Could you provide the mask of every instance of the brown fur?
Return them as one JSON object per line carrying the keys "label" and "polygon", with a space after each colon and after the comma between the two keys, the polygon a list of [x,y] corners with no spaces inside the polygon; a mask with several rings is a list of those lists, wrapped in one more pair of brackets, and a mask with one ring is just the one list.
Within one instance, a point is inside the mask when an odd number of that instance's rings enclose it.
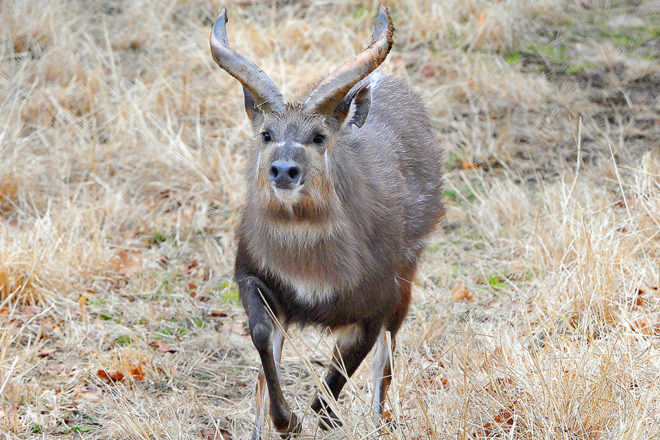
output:
{"label": "brown fur", "polygon": [[[250,335],[260,355],[270,403],[269,413],[277,430],[284,434],[299,431],[300,425],[283,397],[277,369],[280,346],[274,347],[275,326],[268,309],[285,329],[289,324],[314,325],[338,331],[338,340],[325,381],[328,393],[336,400],[347,379],[355,371],[378,339],[382,345],[384,330],[390,331],[392,342],[407,313],[411,297],[412,282],[425,240],[444,213],[441,201],[441,155],[432,134],[431,125],[421,100],[404,82],[377,72],[366,75],[380,64],[391,47],[394,28],[386,8],[381,6],[372,45],[323,81],[298,103],[285,105],[277,101],[264,107],[257,104],[265,100],[244,83],[245,105],[255,133],[246,172],[247,200],[239,225],[235,273],[241,300],[249,317]],[[373,410],[381,415],[391,372],[381,344],[374,374],[377,389]],[[340,424],[324,398],[318,395],[310,407],[320,415],[320,426],[327,428]],[[262,420],[258,416],[252,438],[260,438]],[[221,14],[217,42],[226,42]],[[218,53],[232,55],[231,62],[240,58],[222,45]],[[253,65],[243,60],[243,67],[263,76]],[[258,398],[258,412],[263,402],[263,383]],[[221,58],[219,65],[241,69]]]}
{"label": "brown fur", "polygon": [[[288,105],[285,114],[262,114],[255,125],[255,143],[246,172],[247,201],[239,228],[235,273],[242,300],[249,317],[253,340],[268,365],[268,333],[260,333],[263,317],[262,296],[284,327],[291,324],[312,325],[333,329],[351,328],[360,338],[341,338],[332,359],[341,359],[348,375],[352,374],[372,347],[382,327],[391,332],[393,341],[409,308],[412,284],[425,239],[445,213],[441,201],[441,156],[432,134],[430,123],[420,99],[401,81],[376,72],[355,85],[334,114],[327,116],[305,114],[300,105]],[[269,180],[270,165],[283,157],[301,166],[304,183],[295,201],[279,200]],[[268,389],[276,398],[270,412],[275,426],[283,432],[299,430],[295,415],[288,410],[277,381],[271,374]],[[347,110],[359,90],[368,84],[371,89],[371,104],[362,127],[351,126],[351,113]],[[333,362],[326,378],[326,386],[333,397],[337,397],[347,379]],[[323,398],[318,395],[311,407],[321,414],[322,427],[334,427],[339,423]],[[390,382],[391,371],[388,365],[380,379],[384,394]],[[316,132],[326,134],[326,141],[321,148],[310,141]],[[265,144],[260,139],[263,131],[271,132],[273,141]],[[384,400],[375,407],[380,413]],[[259,430],[255,428],[254,439],[259,437]]]}

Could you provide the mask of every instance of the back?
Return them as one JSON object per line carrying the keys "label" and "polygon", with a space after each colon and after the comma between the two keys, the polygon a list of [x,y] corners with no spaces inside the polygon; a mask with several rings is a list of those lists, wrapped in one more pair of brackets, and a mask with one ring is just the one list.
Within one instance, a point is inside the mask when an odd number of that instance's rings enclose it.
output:
{"label": "back", "polygon": [[372,104],[365,124],[359,129],[347,126],[344,130],[348,138],[359,136],[364,138],[354,148],[364,150],[354,152],[362,161],[371,163],[372,179],[385,182],[381,190],[390,194],[382,194],[379,198],[398,205],[389,207],[389,212],[397,212],[401,217],[404,238],[404,242],[416,248],[421,244],[421,240],[431,232],[443,214],[444,210],[441,199],[442,171],[442,154],[433,135],[431,124],[425,107],[421,99],[403,80],[376,71],[355,85],[354,89],[358,89],[370,82],[372,97]]}

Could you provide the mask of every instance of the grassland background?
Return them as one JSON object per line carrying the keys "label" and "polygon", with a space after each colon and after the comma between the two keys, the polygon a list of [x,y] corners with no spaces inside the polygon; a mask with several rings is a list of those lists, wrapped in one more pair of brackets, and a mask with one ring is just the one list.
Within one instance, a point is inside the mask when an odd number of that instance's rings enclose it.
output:
{"label": "grassland background", "polygon": [[[207,42],[212,21],[222,6],[229,8],[229,43],[263,68],[289,97],[363,48],[369,40],[377,3],[373,1],[261,1],[257,0],[81,1],[0,0],[0,432],[3,438],[245,438],[251,430],[254,384],[259,365],[231,277],[237,212],[243,200],[241,175],[249,132],[239,84],[212,63]],[[396,350],[394,381],[388,406],[399,427],[383,438],[642,439],[660,438],[660,100],[660,8],[657,1],[395,0],[388,2],[397,30],[394,49],[382,69],[407,79],[425,100],[445,159],[447,222],[431,239],[415,284],[413,305]],[[318,432],[308,406],[333,342],[319,331],[292,332],[284,352],[284,388],[293,408],[305,417],[303,437],[365,439],[371,432],[369,362],[363,365],[346,388],[338,408],[345,427],[328,434]]]}

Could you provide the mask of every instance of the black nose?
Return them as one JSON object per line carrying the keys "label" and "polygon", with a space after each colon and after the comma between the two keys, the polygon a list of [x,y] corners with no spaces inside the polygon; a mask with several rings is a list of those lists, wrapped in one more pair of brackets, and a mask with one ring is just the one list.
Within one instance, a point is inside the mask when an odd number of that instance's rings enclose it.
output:
{"label": "black nose", "polygon": [[286,161],[276,161],[271,165],[270,172],[270,179],[278,188],[289,189],[300,182],[301,176],[301,170],[295,163]]}

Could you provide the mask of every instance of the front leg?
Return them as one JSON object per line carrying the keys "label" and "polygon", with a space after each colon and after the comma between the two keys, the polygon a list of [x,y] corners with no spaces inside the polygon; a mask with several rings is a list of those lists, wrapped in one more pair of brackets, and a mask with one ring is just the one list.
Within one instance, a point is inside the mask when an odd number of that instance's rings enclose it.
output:
{"label": "front leg", "polygon": [[[256,409],[255,426],[250,440],[260,440],[265,418],[268,414],[269,410],[269,401],[267,387],[263,367],[259,374],[256,389]],[[272,345],[273,355],[279,379],[281,380],[281,356],[284,339],[283,331],[277,326],[275,326],[272,338],[273,341]]]}
{"label": "front leg", "polygon": [[[265,285],[255,278],[251,277],[239,282],[240,295],[249,320],[249,328],[252,340],[261,358],[263,374],[259,381],[262,387],[258,386],[257,399],[257,407],[261,406],[259,401],[263,402],[263,382],[265,381],[270,403],[270,413],[273,424],[278,432],[285,435],[298,432],[300,428],[297,418],[290,410],[281,390],[278,371],[279,367],[276,363],[276,357],[279,358],[279,349],[281,349],[281,337],[275,329],[275,325],[267,309],[268,305],[264,302],[264,298],[273,298]],[[257,426],[252,438],[259,438],[261,426]],[[267,301],[272,305],[272,301]]]}
{"label": "front leg", "polygon": [[[325,379],[325,385],[332,398],[336,400],[347,381],[347,377],[352,376],[372,348],[379,334],[382,324],[379,319],[372,319],[357,324],[339,332],[335,348],[333,352],[333,359]],[[322,429],[334,428],[341,425],[339,418],[335,415],[323,396],[320,394],[315,397],[311,408],[322,417],[319,424]]]}

